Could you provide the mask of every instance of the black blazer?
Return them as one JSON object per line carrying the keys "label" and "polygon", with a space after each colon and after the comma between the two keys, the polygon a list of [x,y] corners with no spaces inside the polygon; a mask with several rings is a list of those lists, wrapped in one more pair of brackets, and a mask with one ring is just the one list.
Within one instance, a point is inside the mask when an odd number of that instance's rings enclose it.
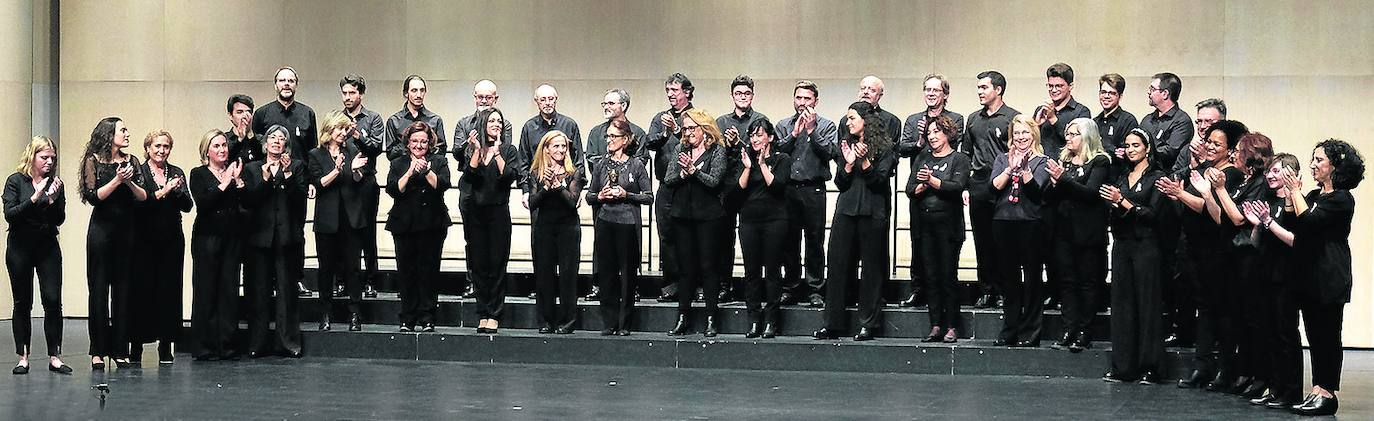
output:
{"label": "black blazer", "polygon": [[[188,182],[190,193],[198,208],[193,225],[192,232],[193,238],[202,235],[227,236],[239,234],[242,230],[243,217],[242,198],[243,190],[232,182],[223,190],[219,190],[219,181],[205,164],[191,170]],[[245,171],[240,176],[246,178],[249,174]]]}
{"label": "black blazer", "polygon": [[305,179],[309,177],[304,168],[304,164],[299,160],[292,160],[285,170],[270,175],[268,180],[263,180],[263,166],[266,161],[256,161],[248,163],[243,172],[245,184],[243,200],[248,213],[247,228],[247,244],[256,247],[266,248],[276,245],[290,245],[304,242],[303,221],[294,215],[294,203],[305,200],[307,186]]}
{"label": "black blazer", "polygon": [[[1125,238],[1138,239],[1160,239],[1159,227],[1162,217],[1172,212],[1171,203],[1155,188],[1155,183],[1165,173],[1153,168],[1146,171],[1134,185],[1129,182],[1129,171],[1121,175],[1112,185],[1118,187],[1123,198],[1134,206],[1129,210],[1117,207],[1109,207],[1113,237],[1119,239]],[[1105,202],[1099,195],[1098,200]]]}
{"label": "black blazer", "polygon": [[460,206],[481,205],[506,205],[509,201],[511,186],[525,175],[524,171],[528,167],[516,147],[507,142],[499,146],[499,152],[505,163],[503,171],[499,171],[494,158],[488,163],[479,162],[477,167],[471,167],[468,162],[475,151],[465,147],[459,147],[454,154],[462,157],[461,162],[455,163],[462,174],[459,180],[458,187],[460,191]]}
{"label": "black blazer", "polygon": [[[35,191],[30,175],[16,172],[8,177],[5,183],[3,195],[4,216],[9,225],[9,231],[14,235],[55,237],[58,233],[58,228],[65,220],[65,185],[56,191],[51,203],[42,198],[36,203],[29,201]],[[10,247],[23,247],[20,245],[11,243]]]}
{"label": "black blazer", "polygon": [[160,200],[156,198],[155,192],[162,188],[156,182],[149,162],[145,161],[142,165],[142,171],[144,175],[143,186],[148,196],[143,203],[144,208],[140,217],[143,223],[141,225],[144,229],[159,233],[180,234],[182,229],[182,213],[189,212],[193,206],[192,198],[189,191],[189,180],[182,169],[169,163],[166,164],[166,178],[169,180],[173,178],[181,178],[183,183],[181,187],[171,191]]}
{"label": "black blazer", "polygon": [[437,186],[432,186],[418,174],[412,175],[404,191],[399,190],[398,182],[409,168],[411,157],[403,156],[391,161],[386,184],[386,192],[395,200],[388,214],[385,229],[396,234],[413,233],[445,228],[453,224],[444,200],[444,194],[451,186],[448,162],[443,153],[432,153],[428,158],[430,169],[437,176]]}
{"label": "black blazer", "polygon": [[725,154],[726,147],[718,145],[710,147],[693,163],[697,169],[693,174],[683,177],[677,157],[680,152],[691,147],[680,142],[670,153],[669,163],[663,179],[663,184],[672,188],[671,217],[695,220],[708,220],[718,218],[724,215],[721,193],[723,180],[726,175],[727,166]]}
{"label": "black blazer", "polygon": [[[334,161],[328,150],[322,146],[311,150],[308,155],[309,183],[316,188],[313,232],[328,234],[337,233],[343,228],[357,229],[366,226],[368,218],[364,211],[367,209],[364,189],[366,184],[373,181],[366,173],[361,180],[354,180],[351,164],[353,157],[360,153],[359,149],[350,142],[346,142],[339,148],[344,157],[344,167],[328,186],[322,184],[322,178],[334,170]],[[340,212],[346,213],[347,221],[340,221]]]}
{"label": "black blazer", "polygon": [[1055,215],[1056,236],[1068,239],[1071,243],[1081,245],[1105,245],[1107,241],[1108,204],[1099,196],[1099,188],[1105,183],[1109,182],[1110,162],[1106,156],[1095,156],[1082,166],[1075,166],[1069,163],[1064,163],[1064,172],[1055,184],[1045,192],[1047,201]]}

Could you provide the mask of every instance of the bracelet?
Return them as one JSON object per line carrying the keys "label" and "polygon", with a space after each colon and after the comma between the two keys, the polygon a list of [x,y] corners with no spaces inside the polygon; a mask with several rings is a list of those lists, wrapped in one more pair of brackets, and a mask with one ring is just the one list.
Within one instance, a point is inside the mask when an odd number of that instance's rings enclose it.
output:
{"label": "bracelet", "polygon": [[1261,227],[1266,230],[1270,229],[1271,224],[1272,226],[1273,220],[1271,219],[1264,221],[1261,223]]}

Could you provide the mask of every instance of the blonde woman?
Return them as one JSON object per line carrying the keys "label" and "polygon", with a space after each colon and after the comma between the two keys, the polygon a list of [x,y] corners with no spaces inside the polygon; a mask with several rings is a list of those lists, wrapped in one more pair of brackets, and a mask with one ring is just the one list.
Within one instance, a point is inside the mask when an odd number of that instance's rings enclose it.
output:
{"label": "blonde woman", "polygon": [[142,343],[158,342],[158,360],[163,366],[174,362],[172,344],[178,341],[182,327],[183,273],[185,258],[185,235],[182,230],[182,213],[189,212],[193,205],[184,170],[168,162],[175,140],[165,130],[155,130],[146,135],[143,144],[146,159],[141,169],[144,176],[144,189],[149,193],[139,215],[139,242],[147,246],[150,256],[162,256],[159,263],[145,266],[136,282],[141,282],[144,290],[151,293],[135,294],[132,299],[145,302],[134,306],[136,314],[134,328],[138,331],[133,340],[131,361],[139,362]]}
{"label": "blonde woman", "polygon": [[56,147],[48,137],[36,136],[23,151],[15,172],[6,179],[3,196],[4,215],[9,227],[5,259],[14,299],[12,321],[16,351],[20,359],[12,372],[17,375],[27,374],[29,370],[33,276],[37,274],[42,305],[44,309],[44,328],[49,360],[49,371],[69,375],[73,370],[60,359],[63,325],[61,304],[62,262],[61,251],[57,240],[58,228],[65,220],[65,195],[62,180],[56,176]]}
{"label": "blonde woman", "polygon": [[1038,347],[1043,325],[1043,296],[1044,234],[1041,223],[1044,201],[1044,192],[1050,183],[1046,157],[1040,144],[1039,127],[1031,117],[1023,114],[1014,117],[1008,127],[1008,152],[999,155],[994,162],[991,183],[996,198],[993,219],[994,232],[1000,241],[999,276],[1001,285],[1006,297],[1003,326],[995,345],[1017,347]]}
{"label": "blonde woman", "polygon": [[571,334],[576,323],[577,273],[580,256],[580,221],[578,216],[579,198],[587,182],[580,166],[575,165],[572,154],[576,153],[567,134],[555,129],[543,135],[534,151],[528,173],[530,190],[529,205],[532,215],[533,260],[536,280],[536,304],[541,325],[539,333]]}
{"label": "blonde woman", "polygon": [[335,110],[326,115],[321,126],[320,145],[308,153],[309,184],[315,188],[315,210],[312,228],[316,237],[315,243],[320,266],[317,282],[324,308],[318,327],[323,331],[331,330],[330,319],[333,308],[333,292],[337,282],[344,283],[348,295],[349,331],[361,331],[360,310],[362,291],[358,276],[361,251],[361,231],[367,224],[370,217],[365,211],[364,182],[370,178],[369,158],[349,139],[356,135],[357,125],[341,111]]}
{"label": "blonde woman", "polygon": [[712,118],[699,107],[684,111],[681,126],[682,139],[672,153],[677,158],[670,161],[663,180],[664,185],[671,189],[671,214],[667,216],[677,241],[676,245],[681,272],[677,297],[679,314],[678,321],[669,334],[675,336],[685,335],[692,328],[688,313],[697,287],[704,289],[706,324],[703,334],[707,337],[717,336],[717,326],[714,316],[718,305],[721,274],[717,253],[725,252],[719,249],[720,219],[724,214],[720,192],[726,169],[724,139]]}
{"label": "blonde woman", "polygon": [[192,270],[192,300],[190,352],[196,361],[237,359],[237,354],[233,347],[232,337],[238,325],[239,291],[243,236],[246,221],[242,211],[245,182],[241,174],[245,163],[233,154],[228,135],[217,129],[211,129],[202,136],[199,147],[202,165],[192,169],[189,176],[190,192],[198,208],[192,229],[191,244]]}

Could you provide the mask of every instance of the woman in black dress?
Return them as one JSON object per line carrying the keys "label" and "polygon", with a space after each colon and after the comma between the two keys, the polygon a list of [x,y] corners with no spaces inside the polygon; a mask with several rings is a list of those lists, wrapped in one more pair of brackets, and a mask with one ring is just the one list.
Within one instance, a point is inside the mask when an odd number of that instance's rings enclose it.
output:
{"label": "woman in black dress", "polygon": [[523,165],[521,155],[503,132],[504,119],[501,110],[491,108],[478,113],[476,120],[479,128],[470,132],[468,138],[456,145],[455,150],[463,174],[459,181],[459,204],[463,222],[468,270],[475,286],[477,315],[479,319],[477,333],[497,333],[504,310],[505,287],[509,260],[512,228],[509,204],[510,189],[514,182],[523,176]]}
{"label": "woman in black dress", "polygon": [[1127,172],[1113,182],[1105,184],[1099,188],[1099,196],[1109,205],[1113,240],[1110,332],[1112,345],[1111,369],[1102,379],[1109,382],[1123,382],[1139,380],[1142,385],[1159,383],[1164,355],[1161,282],[1161,265],[1159,217],[1161,212],[1168,212],[1167,202],[1154,183],[1164,174],[1155,167],[1152,153],[1154,149],[1152,139],[1142,128],[1131,129],[1122,142]]}
{"label": "woman in black dress", "polygon": [[[1289,201],[1296,216],[1292,227],[1298,270],[1294,280],[1301,285],[1298,300],[1310,349],[1313,389],[1302,403],[1291,408],[1294,413],[1307,416],[1334,415],[1338,408],[1336,393],[1339,389],[1343,355],[1342,332],[1344,307],[1350,300],[1352,284],[1352,260],[1349,239],[1355,204],[1354,198],[1350,191],[1358,186],[1364,177],[1365,166],[1362,156],[1352,145],[1341,140],[1329,139],[1316,144],[1309,167],[1319,188],[1311,191],[1304,197],[1290,196]],[[1297,190],[1296,176],[1289,176],[1287,184],[1291,192]]]}
{"label": "woman in black dress", "polygon": [[569,153],[569,138],[562,131],[554,130],[542,136],[533,154],[529,168],[531,190],[529,204],[533,222],[533,256],[536,281],[536,305],[541,323],[539,333],[571,334],[576,323],[577,276],[580,257],[580,220],[578,216],[579,197],[587,182],[581,168],[574,165]]}
{"label": "woman in black dress", "polygon": [[394,199],[385,227],[394,237],[399,278],[398,282],[401,307],[399,318],[401,332],[417,331],[434,332],[437,297],[434,287],[439,277],[443,245],[449,227],[452,223],[443,195],[450,187],[450,175],[446,157],[436,144],[437,133],[425,122],[414,122],[405,128],[402,138],[406,140],[406,155],[391,161],[385,191]]}
{"label": "woman in black dress", "polygon": [[912,256],[922,261],[919,267],[925,271],[923,277],[927,282],[931,331],[923,341],[952,343],[957,342],[962,323],[959,312],[960,300],[957,273],[959,254],[965,238],[962,196],[968,183],[971,164],[969,156],[955,151],[950,141],[960,130],[949,116],[941,116],[925,126],[928,148],[916,157],[905,190],[912,203],[914,224],[921,231],[915,235],[920,239],[919,256]]}
{"label": "woman in black dress", "polygon": [[36,136],[24,149],[15,172],[6,179],[3,196],[4,215],[9,228],[5,258],[14,300],[13,312],[11,320],[19,362],[13,370],[13,374],[27,374],[29,370],[33,276],[37,274],[42,305],[44,309],[44,328],[49,360],[48,370],[68,375],[73,370],[60,359],[63,324],[61,304],[62,260],[61,251],[57,240],[58,228],[65,220],[65,194],[62,181],[56,174],[56,147],[48,137]]}
{"label": "woman in black dress", "polygon": [[721,229],[718,225],[725,212],[720,199],[721,184],[725,176],[726,163],[724,139],[712,118],[701,108],[693,108],[683,114],[682,128],[683,138],[673,152],[677,159],[670,161],[663,181],[664,185],[673,190],[669,222],[676,237],[678,261],[682,262],[678,293],[678,322],[668,334],[675,336],[686,335],[691,328],[689,312],[696,288],[702,287],[705,302],[706,324],[703,334],[707,337],[717,336],[715,314],[717,310],[722,266],[719,259]]}
{"label": "woman in black dress", "polygon": [[295,277],[293,269],[297,263],[288,260],[300,257],[293,251],[304,239],[303,225],[292,208],[306,196],[307,176],[304,163],[292,156],[287,146],[290,134],[284,126],[272,125],[264,134],[264,160],[251,162],[245,167],[243,201],[248,214],[246,243],[244,249],[246,256],[246,295],[250,297],[249,356],[255,358],[271,354],[274,341],[269,338],[269,314],[275,314],[275,332],[282,354],[291,357],[302,357]]}
{"label": "woman in black dress", "polygon": [[[876,108],[868,102],[858,101],[848,107],[845,122],[846,127],[839,146],[840,154],[835,183],[840,193],[836,201],[828,247],[828,281],[825,302],[825,326],[812,333],[816,339],[835,339],[849,327],[846,308],[851,283],[857,281],[859,329],[853,338],[857,341],[872,340],[880,323],[881,289],[889,280],[888,227],[892,202],[891,178],[895,175],[897,156],[887,132],[898,128],[886,126]],[[862,278],[855,279],[861,262],[863,267]]]}
{"label": "woman in black dress", "polygon": [[130,252],[134,247],[134,228],[138,203],[148,198],[142,184],[143,176],[136,158],[121,151],[130,144],[128,129],[119,117],[108,117],[101,120],[94,128],[80,160],[78,178],[82,201],[93,206],[86,239],[90,349],[92,369],[105,369],[105,357],[112,357],[118,366],[129,366],[130,336],[129,280],[131,273]]}
{"label": "woman in black dress", "polygon": [[1104,288],[1107,266],[1107,207],[1099,195],[1099,188],[1107,182],[1111,167],[1110,160],[1101,143],[1101,138],[1095,122],[1088,118],[1078,118],[1070,122],[1064,131],[1065,144],[1057,161],[1047,161],[1051,184],[1046,193],[1048,212],[1054,213],[1055,229],[1051,234],[1052,258],[1058,262],[1059,294],[1063,304],[1064,334],[1052,347],[1058,349],[1067,347],[1070,352],[1080,352],[1091,346],[1091,338],[1087,331],[1099,307],[1097,293]]}
{"label": "woman in black dress", "polygon": [[139,239],[148,249],[151,256],[160,256],[158,262],[141,271],[141,279],[133,281],[141,285],[131,297],[135,304],[137,334],[133,339],[132,362],[140,361],[142,344],[157,340],[159,364],[173,364],[173,342],[178,342],[182,326],[183,272],[185,256],[185,236],[182,230],[182,213],[189,212],[193,205],[185,174],[182,169],[168,162],[174,140],[167,131],[158,130],[150,133],[144,138],[145,160],[141,170],[144,175],[144,188],[148,193],[140,214]]}
{"label": "woman in black dress", "polygon": [[202,135],[199,148],[202,165],[191,170],[189,177],[190,192],[198,209],[193,225],[191,245],[192,267],[192,303],[190,352],[197,361],[237,358],[231,339],[238,326],[239,291],[243,233],[247,227],[242,208],[242,199],[245,182],[242,176],[243,162],[231,154],[226,134],[216,128]]}
{"label": "woman in black dress", "polygon": [[364,195],[365,183],[370,177],[367,158],[350,139],[356,131],[356,123],[340,111],[335,110],[326,115],[321,125],[320,145],[310,151],[307,166],[310,185],[316,189],[313,228],[316,238],[315,245],[319,262],[317,285],[324,308],[319,324],[320,331],[330,330],[330,317],[333,310],[333,292],[336,284],[341,283],[345,286],[348,297],[349,331],[361,331],[360,313],[362,290],[358,276],[361,251],[361,230],[366,227],[369,217],[365,211],[367,200]]}
{"label": "woman in black dress", "polygon": [[1006,298],[1003,327],[994,345],[1017,347],[1038,347],[1043,327],[1043,278],[1045,235],[1041,222],[1041,214],[1050,210],[1044,208],[1044,192],[1049,183],[1048,159],[1043,153],[1038,125],[1029,116],[1022,114],[1014,118],[1009,126],[1008,152],[998,156],[994,162],[991,182],[996,198],[994,214],[994,231],[1000,242],[999,271]]}
{"label": "woman in black dress", "polygon": [[642,160],[633,158],[626,153],[636,141],[629,122],[622,119],[611,120],[606,130],[607,153],[599,164],[593,166],[590,188],[586,192],[587,203],[596,209],[594,225],[597,271],[601,314],[603,322],[602,335],[630,335],[629,320],[634,304],[634,293],[641,257],[639,248],[640,242],[641,207],[653,203],[652,181]]}
{"label": "woman in black dress", "polygon": [[1302,281],[1296,276],[1292,233],[1288,228],[1296,216],[1292,212],[1289,198],[1302,190],[1300,184],[1291,190],[1285,184],[1287,176],[1299,174],[1300,160],[1292,154],[1280,153],[1274,156],[1264,173],[1266,187],[1259,196],[1241,205],[1251,228],[1248,232],[1256,249],[1253,261],[1253,287],[1262,290],[1251,296],[1249,317],[1255,319],[1260,329],[1252,333],[1259,362],[1262,369],[1257,380],[1263,380],[1267,389],[1265,394],[1249,401],[1255,405],[1263,405],[1271,409],[1285,409],[1302,402],[1303,368],[1297,297],[1302,295]]}
{"label": "woman in black dress", "polygon": [[780,303],[783,274],[783,250],[786,237],[788,180],[791,173],[792,160],[789,155],[777,150],[777,138],[772,123],[765,117],[753,121],[746,129],[748,143],[736,158],[743,169],[735,182],[743,193],[744,203],[739,214],[740,220],[739,235],[745,267],[745,299],[751,322],[746,338],[772,338],[776,336],[780,319]]}

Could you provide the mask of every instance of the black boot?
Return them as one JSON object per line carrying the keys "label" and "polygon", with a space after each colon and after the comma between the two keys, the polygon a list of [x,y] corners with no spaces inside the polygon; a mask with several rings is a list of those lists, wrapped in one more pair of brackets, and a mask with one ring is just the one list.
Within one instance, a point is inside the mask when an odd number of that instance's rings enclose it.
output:
{"label": "black boot", "polygon": [[159,363],[161,365],[170,365],[174,363],[174,359],[171,342],[164,340],[160,340],[158,345]]}
{"label": "black boot", "polygon": [[1178,385],[1179,388],[1197,388],[1205,386],[1209,376],[1209,374],[1200,370],[1194,370],[1189,376],[1179,380]]}
{"label": "black boot", "polygon": [[766,339],[770,339],[776,337],[777,333],[777,328],[775,323],[771,321],[766,322],[762,334],[761,332],[761,337]]}
{"label": "black boot", "polygon": [[361,324],[359,314],[355,312],[350,314],[348,331],[361,331]]}
{"label": "black boot", "polygon": [[330,316],[328,310],[321,315],[321,318],[318,325],[318,331],[327,331],[331,330]]}
{"label": "black boot", "polygon": [[762,335],[761,328],[761,323],[757,322],[751,322],[750,327],[745,336],[747,338],[757,338]]}
{"label": "black boot", "polygon": [[714,316],[707,316],[706,321],[706,325],[705,329],[703,333],[705,337],[715,337],[718,333]]}
{"label": "black boot", "polygon": [[472,283],[468,283],[461,297],[465,299],[475,298],[476,293],[475,292],[475,287]]}
{"label": "black boot", "polygon": [[690,327],[686,314],[680,313],[678,319],[676,326],[668,332],[668,335],[673,336],[681,336],[687,334]]}
{"label": "black boot", "polygon": [[1091,348],[1091,341],[1086,332],[1077,332],[1074,339],[1068,346],[1068,350],[1072,353],[1078,353],[1090,348]]}

